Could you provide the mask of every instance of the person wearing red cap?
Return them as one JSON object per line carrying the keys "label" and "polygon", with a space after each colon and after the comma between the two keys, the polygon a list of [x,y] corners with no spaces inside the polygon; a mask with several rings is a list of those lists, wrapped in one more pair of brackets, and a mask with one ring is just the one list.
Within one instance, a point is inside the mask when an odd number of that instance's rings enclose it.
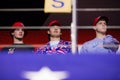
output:
{"label": "person wearing red cap", "polygon": [[108,17],[104,16],[99,16],[95,18],[93,24],[93,29],[95,30],[96,34],[96,38],[95,38],[92,40],[85,42],[82,46],[80,53],[96,53],[94,54],[99,53],[97,54],[101,53],[99,54],[104,53],[108,53],[108,54],[112,53],[112,54],[117,52],[119,45],[119,41],[115,38],[112,37],[112,35],[106,34],[107,30],[108,19],[109,21]]}
{"label": "person wearing red cap", "polygon": [[23,38],[25,34],[24,28],[24,24],[21,22],[16,22],[12,25],[13,31],[12,29],[11,34],[13,37],[14,44],[23,44],[24,42],[23,43]]}
{"label": "person wearing red cap", "polygon": [[21,53],[22,51],[26,52],[30,51],[28,52],[33,52],[34,50],[34,48],[30,45],[28,45],[24,44],[24,43],[23,39],[26,34],[26,32],[24,28],[24,24],[23,23],[18,21],[19,22],[15,22],[12,26],[12,31],[11,29],[10,34],[13,38],[13,44],[10,46],[6,47],[2,49],[2,53],[3,52],[7,53],[6,52],[9,54],[17,53]]}
{"label": "person wearing red cap", "polygon": [[60,23],[56,20],[54,20],[49,23],[48,37],[50,41],[45,45],[37,49],[36,52],[37,53],[50,55],[51,54],[66,54],[71,53],[71,42],[69,41],[65,41],[61,39],[61,35],[62,35],[60,26],[62,26],[61,23]]}

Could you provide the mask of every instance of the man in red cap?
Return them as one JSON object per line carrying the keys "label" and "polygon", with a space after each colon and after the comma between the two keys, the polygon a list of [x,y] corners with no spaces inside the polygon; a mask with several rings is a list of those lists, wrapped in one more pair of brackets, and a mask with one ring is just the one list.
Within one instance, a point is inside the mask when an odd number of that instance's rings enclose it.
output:
{"label": "man in red cap", "polygon": [[11,32],[12,37],[13,35],[14,44],[23,44],[24,42],[23,43],[23,38],[25,33],[24,28],[24,24],[21,22],[15,22],[12,26],[13,30]]}
{"label": "man in red cap", "polygon": [[94,19],[93,26],[94,31],[95,29],[96,34],[96,38],[95,38],[92,40],[88,41],[84,43],[81,49],[81,52],[79,53],[99,53],[97,54],[101,53],[99,54],[104,53],[109,53],[107,54],[112,53],[116,53],[116,52],[118,49],[119,45],[119,41],[111,36],[112,35],[106,35],[107,29],[108,19],[109,21],[108,17],[104,16],[98,16],[98,17]]}
{"label": "man in red cap", "polygon": [[9,46],[5,48],[3,48],[2,52],[6,52],[5,53],[7,52],[9,54],[17,53],[21,53],[22,51],[25,52],[29,52],[27,51],[32,52],[34,51],[34,48],[32,46],[24,44],[23,39],[26,34],[26,32],[24,28],[24,24],[21,22],[15,22],[12,26],[12,28],[11,33],[10,31],[12,38],[13,36],[13,45]]}
{"label": "man in red cap", "polygon": [[49,30],[47,31],[49,40],[50,40],[45,46],[41,47],[36,50],[36,53],[45,54],[49,54],[47,55],[52,54],[66,54],[71,53],[71,42],[69,41],[65,41],[61,39],[61,35],[62,35],[60,26],[62,26],[61,23],[60,23],[56,20],[54,20],[50,22],[49,25]]}

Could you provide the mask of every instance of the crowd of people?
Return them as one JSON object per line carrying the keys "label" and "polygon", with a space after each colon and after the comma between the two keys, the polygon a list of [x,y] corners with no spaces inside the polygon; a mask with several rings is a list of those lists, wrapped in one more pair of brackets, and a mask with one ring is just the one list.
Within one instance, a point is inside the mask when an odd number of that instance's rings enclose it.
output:
{"label": "crowd of people", "polygon": [[[39,47],[36,50],[32,45],[26,44],[25,44],[23,40],[27,33],[28,32],[24,29],[25,27],[24,23],[19,21],[20,22],[15,22],[12,26],[12,28],[10,32],[10,34],[13,39],[13,44],[9,46],[3,48],[0,53],[3,54],[10,54],[27,53],[40,54],[49,55],[58,54],[58,55],[62,54],[64,55],[68,54],[72,54],[71,43],[71,41],[66,41],[62,39],[61,38],[62,34],[61,29],[62,24],[57,20],[52,20],[54,21],[49,22],[48,27],[49,25],[49,30],[48,28],[47,33],[49,41],[49,42],[44,45]],[[96,36],[95,38],[91,40],[84,43],[81,48],[80,51],[77,52],[80,54],[88,54],[92,53],[99,54],[116,54],[119,48],[119,41],[111,35],[109,34],[107,34],[108,21],[109,21],[108,17],[104,16],[99,16],[95,18],[93,22],[93,28],[95,32]]]}

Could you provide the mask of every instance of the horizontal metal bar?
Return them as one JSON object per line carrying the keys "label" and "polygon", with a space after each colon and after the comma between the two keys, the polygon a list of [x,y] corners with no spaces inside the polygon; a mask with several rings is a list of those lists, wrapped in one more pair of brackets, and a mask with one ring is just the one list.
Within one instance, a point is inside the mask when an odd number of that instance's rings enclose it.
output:
{"label": "horizontal metal bar", "polygon": [[44,9],[42,8],[13,8],[9,9],[0,9],[0,12],[13,12],[22,11],[20,12],[24,11],[22,12],[33,11],[44,11]]}
{"label": "horizontal metal bar", "polygon": [[77,11],[120,11],[120,8],[78,8]]}
{"label": "horizontal metal bar", "polygon": [[[47,26],[28,26],[24,27],[24,29],[49,29],[49,27]],[[77,29],[93,29],[93,26],[77,26]],[[16,28],[12,28],[11,26],[0,26],[0,29],[14,29]],[[108,26],[108,29],[120,29],[120,26]],[[62,29],[71,29],[71,26],[61,26],[63,27],[59,27]]]}
{"label": "horizontal metal bar", "polygon": [[[10,12],[8,11],[13,12],[22,11],[20,12],[24,11],[22,12],[33,11],[44,11],[44,8],[3,8],[5,9],[0,9],[0,12]],[[75,10],[80,11],[120,11],[120,8],[78,8]]]}

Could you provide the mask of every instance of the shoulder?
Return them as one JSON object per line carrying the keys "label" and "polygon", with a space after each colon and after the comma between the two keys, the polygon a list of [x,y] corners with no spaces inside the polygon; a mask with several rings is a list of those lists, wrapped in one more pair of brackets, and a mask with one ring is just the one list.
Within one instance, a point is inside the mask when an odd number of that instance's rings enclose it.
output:
{"label": "shoulder", "polygon": [[111,35],[107,34],[109,35],[105,35],[107,36],[103,39],[114,39],[118,40],[116,38]]}
{"label": "shoulder", "polygon": [[1,49],[1,53],[6,53],[12,49],[13,47],[13,45],[8,46],[4,47]]}
{"label": "shoulder", "polygon": [[93,44],[96,40],[97,39],[94,39],[87,41],[83,43],[83,46],[85,46]]}
{"label": "shoulder", "polygon": [[50,42],[45,43],[47,44],[42,44],[36,49],[42,50],[46,48],[50,47]]}
{"label": "shoulder", "polygon": [[109,35],[106,35],[105,39],[104,37],[104,42],[109,43],[119,43],[119,41],[111,35],[107,34]]}
{"label": "shoulder", "polygon": [[35,51],[33,52],[38,53],[42,53],[47,50],[50,46],[49,42],[43,45],[42,43],[39,47],[35,48]]}
{"label": "shoulder", "polygon": [[5,47],[1,49],[1,52],[5,51],[9,49],[8,47]]}

